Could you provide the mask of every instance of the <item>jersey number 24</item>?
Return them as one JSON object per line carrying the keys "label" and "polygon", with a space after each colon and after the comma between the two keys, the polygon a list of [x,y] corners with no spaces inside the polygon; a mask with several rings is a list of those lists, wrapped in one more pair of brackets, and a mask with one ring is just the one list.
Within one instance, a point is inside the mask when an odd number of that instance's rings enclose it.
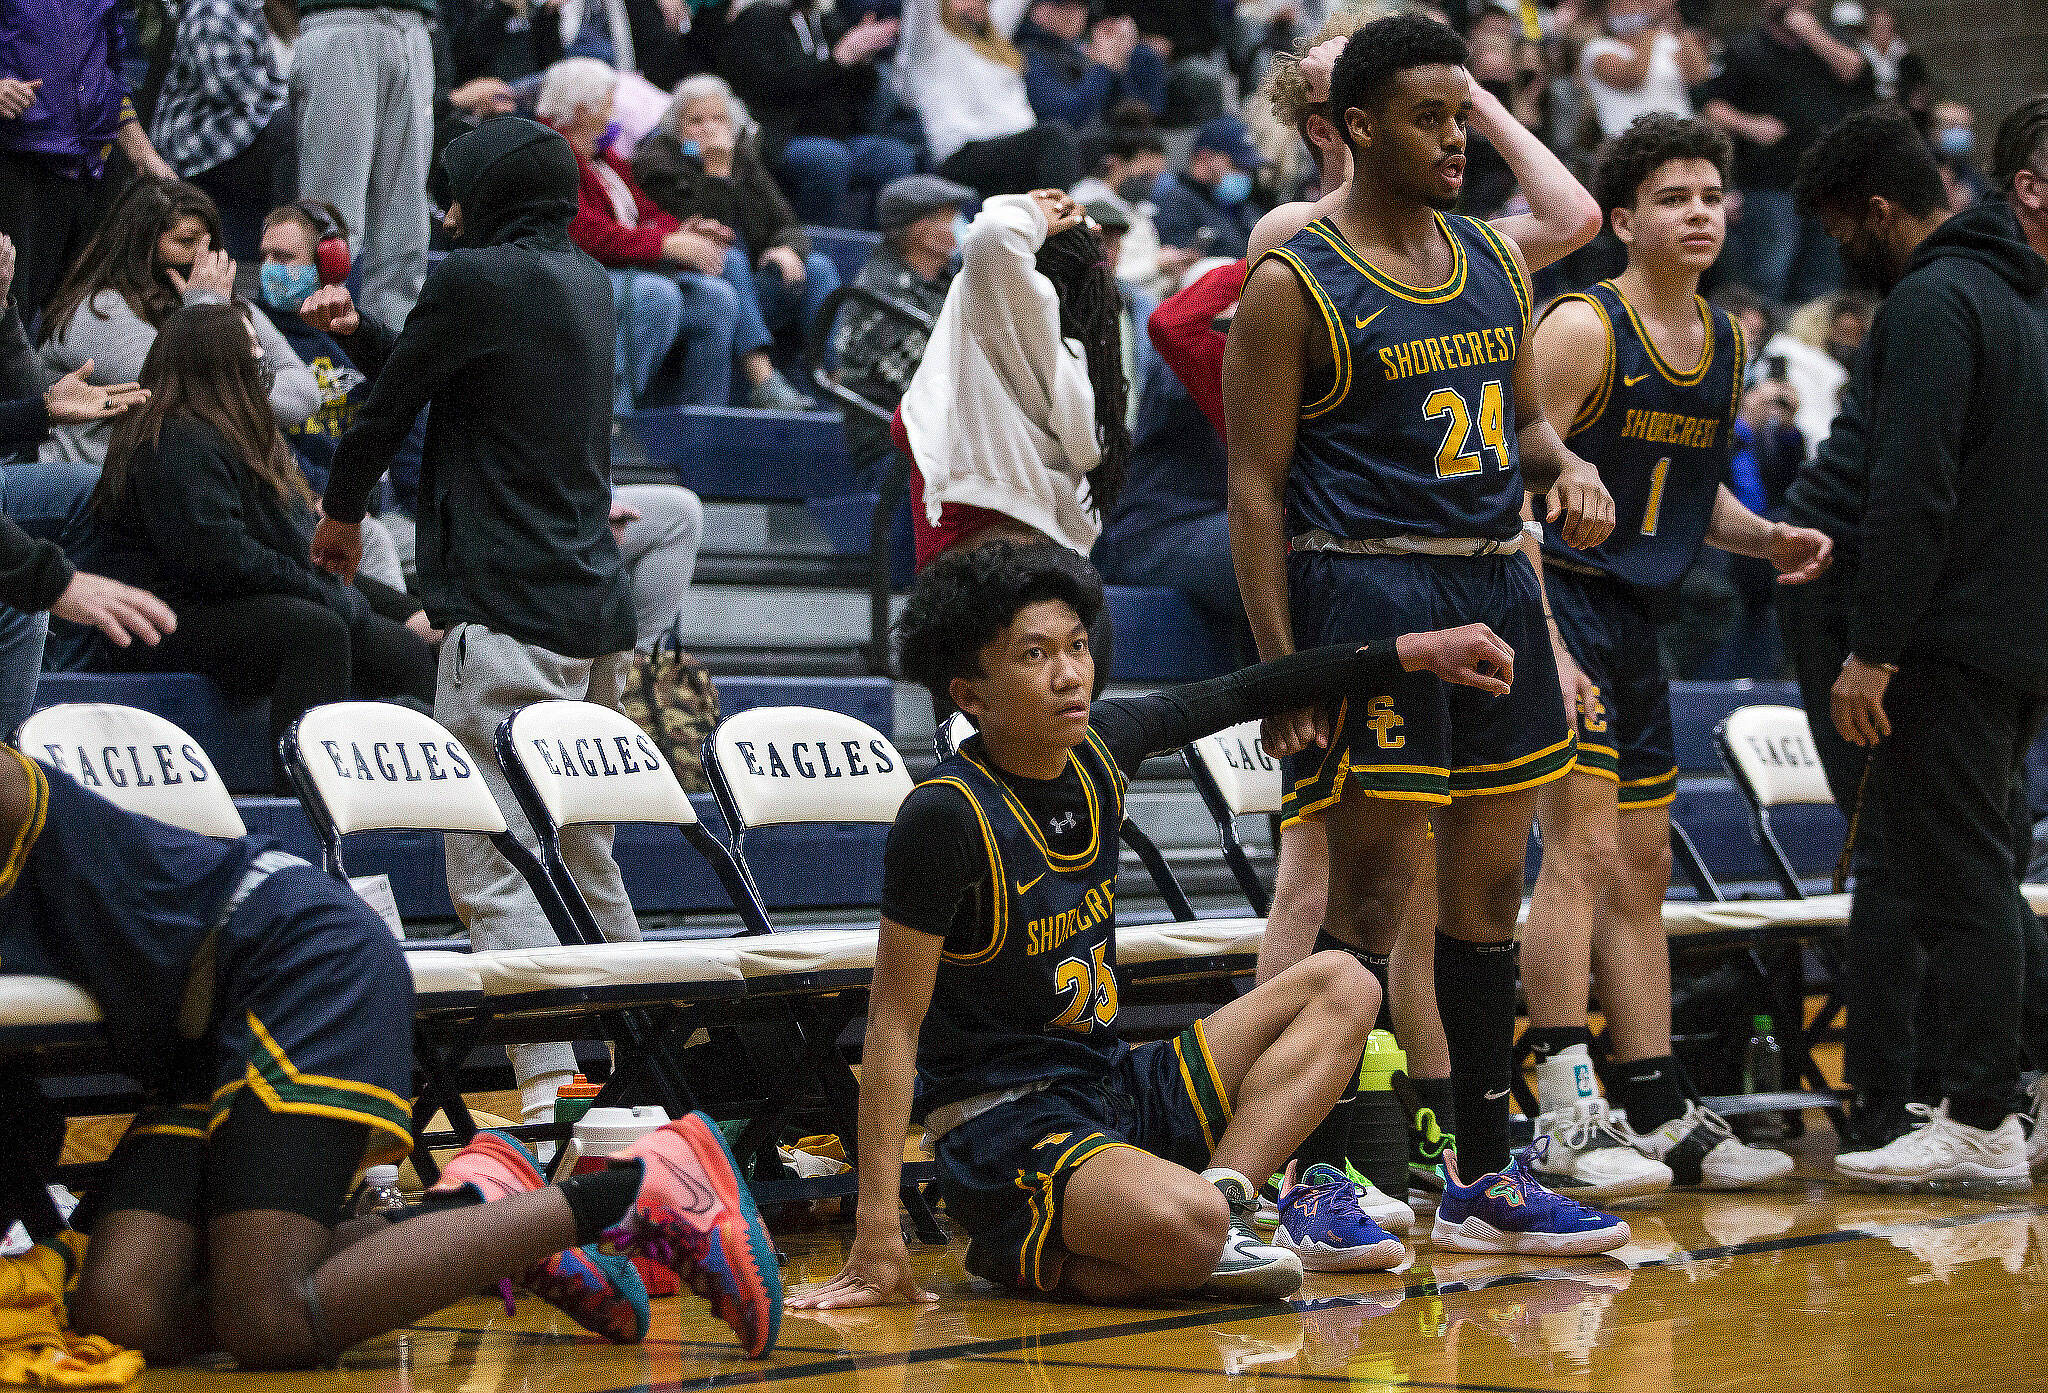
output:
{"label": "jersey number 24", "polygon": [[1444,434],[1436,455],[1436,471],[1441,479],[1481,472],[1485,466],[1484,451],[1491,451],[1499,468],[1504,471],[1510,467],[1505,429],[1506,416],[1503,383],[1492,379],[1482,385],[1477,414],[1479,444],[1475,448],[1471,439],[1474,415],[1463,393],[1445,386],[1432,391],[1424,402],[1423,413],[1425,420],[1446,420]]}

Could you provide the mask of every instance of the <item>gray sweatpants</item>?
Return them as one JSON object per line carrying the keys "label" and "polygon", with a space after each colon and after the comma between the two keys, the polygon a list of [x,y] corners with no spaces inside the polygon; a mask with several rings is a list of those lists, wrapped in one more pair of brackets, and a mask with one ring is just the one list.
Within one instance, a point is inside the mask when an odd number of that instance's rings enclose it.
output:
{"label": "gray sweatpants", "polygon": [[305,16],[294,52],[288,90],[297,127],[301,196],[333,203],[346,222],[361,271],[360,308],[395,332],[403,327],[426,275],[429,231],[428,177],[432,138],[433,57],[426,26],[418,12],[366,7],[319,10]]}
{"label": "gray sweatpants", "polygon": [[657,639],[675,625],[692,579],[705,521],[701,502],[691,490],[675,485],[620,485],[613,488],[614,501],[636,510],[640,517],[626,525],[619,550],[630,575],[636,622],[636,647],[648,652]]}
{"label": "gray sweatpants", "polygon": [[[495,732],[506,716],[532,702],[554,699],[585,700],[618,709],[633,655],[619,652],[590,660],[569,658],[470,623],[451,627],[440,650],[435,707],[435,718],[462,741],[503,810],[508,826],[524,845],[537,851],[538,842],[503,777],[494,752]],[[444,839],[448,891],[476,951],[549,946],[559,942],[531,890],[513,866],[479,834],[447,834]],[[608,825],[584,825],[561,831],[562,857],[607,940],[638,940],[639,927],[611,851],[614,830]],[[543,1074],[574,1071],[574,1059],[568,1044],[551,1043],[514,1046],[508,1051],[519,1083]]]}

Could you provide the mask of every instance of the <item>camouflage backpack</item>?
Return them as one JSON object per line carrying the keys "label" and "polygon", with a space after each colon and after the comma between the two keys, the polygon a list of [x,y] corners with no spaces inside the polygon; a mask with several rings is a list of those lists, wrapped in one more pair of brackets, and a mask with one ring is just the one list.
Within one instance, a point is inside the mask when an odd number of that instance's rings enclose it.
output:
{"label": "camouflage backpack", "polygon": [[622,704],[623,712],[654,740],[686,792],[708,792],[709,784],[700,759],[703,740],[719,722],[719,695],[707,670],[682,648],[677,634],[672,631],[659,638],[650,653],[636,653],[626,680]]}

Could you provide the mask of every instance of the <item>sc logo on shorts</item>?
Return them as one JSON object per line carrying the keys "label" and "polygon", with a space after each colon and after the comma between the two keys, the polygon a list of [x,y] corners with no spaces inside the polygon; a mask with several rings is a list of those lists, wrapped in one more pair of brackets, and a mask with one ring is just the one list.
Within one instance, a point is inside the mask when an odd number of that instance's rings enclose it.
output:
{"label": "sc logo on shorts", "polygon": [[1405,724],[1404,718],[1394,712],[1392,696],[1380,696],[1372,699],[1368,707],[1368,716],[1364,724],[1373,732],[1379,748],[1384,749],[1398,749],[1406,745],[1405,735],[1397,733]]}

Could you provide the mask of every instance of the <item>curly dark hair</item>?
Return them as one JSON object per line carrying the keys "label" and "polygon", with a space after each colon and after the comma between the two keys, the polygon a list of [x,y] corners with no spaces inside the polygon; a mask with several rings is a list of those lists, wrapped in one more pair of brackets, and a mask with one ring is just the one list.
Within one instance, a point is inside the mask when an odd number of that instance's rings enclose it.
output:
{"label": "curly dark hair", "polygon": [[900,667],[906,678],[928,688],[937,704],[950,707],[949,687],[953,678],[981,676],[981,651],[1008,626],[1025,606],[1044,600],[1063,600],[1074,609],[1082,624],[1092,630],[1105,602],[1102,580],[1085,558],[1059,544],[999,541],[944,554],[919,576],[896,623]]}
{"label": "curly dark hair", "polygon": [[1822,135],[1801,157],[1792,191],[1801,210],[1811,216],[1830,211],[1861,215],[1872,197],[1883,197],[1910,217],[1925,217],[1948,206],[1948,195],[1931,149],[1909,116],[1898,107],[1886,105],[1855,113]]}
{"label": "curly dark hair", "polygon": [[1349,144],[1349,136],[1344,114],[1354,107],[1372,110],[1384,100],[1397,74],[1407,69],[1434,64],[1465,66],[1470,52],[1464,40],[1451,27],[1419,13],[1404,13],[1377,20],[1358,29],[1350,38],[1332,73],[1329,109]]}
{"label": "curly dark hair", "polygon": [[1592,190],[1605,216],[1616,208],[1632,208],[1643,184],[1661,167],[1670,161],[1697,159],[1710,162],[1719,170],[1724,186],[1731,179],[1732,145],[1726,134],[1705,121],[1655,111],[1638,116],[1603,152],[1594,172]]}
{"label": "curly dark hair", "polygon": [[1122,327],[1122,297],[1098,236],[1085,225],[1070,228],[1046,240],[1037,255],[1036,267],[1056,288],[1060,309],[1060,333],[1082,343],[1095,400],[1096,435],[1101,454],[1097,466],[1088,474],[1088,506],[1098,519],[1107,521],[1127,479],[1132,445],[1127,416],[1129,385],[1123,362]]}

